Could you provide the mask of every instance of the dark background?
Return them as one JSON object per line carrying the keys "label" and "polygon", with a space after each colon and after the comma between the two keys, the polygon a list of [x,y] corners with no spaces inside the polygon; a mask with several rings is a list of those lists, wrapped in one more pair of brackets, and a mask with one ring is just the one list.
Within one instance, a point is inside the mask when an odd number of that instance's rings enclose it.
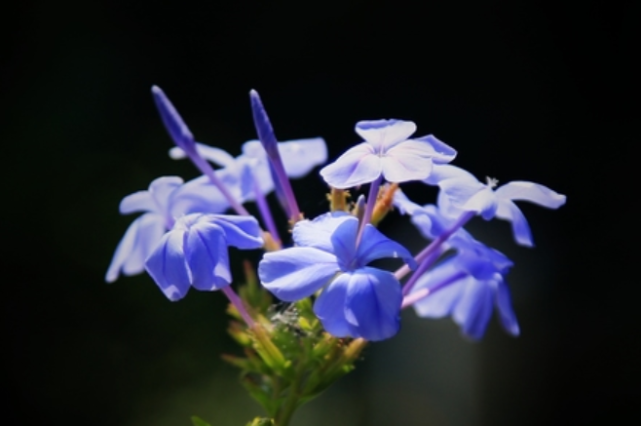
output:
{"label": "dark background", "polygon": [[[240,425],[261,411],[234,380],[235,371],[219,359],[220,352],[235,352],[226,334],[223,295],[193,292],[180,303],[169,303],[146,275],[121,278],[112,286],[102,281],[114,249],[133,217],[118,216],[119,199],[162,175],[197,176],[189,163],[171,161],[166,154],[171,145],[151,101],[150,85],[161,85],[200,140],[238,154],[241,142],[255,137],[247,93],[254,87],[262,96],[280,140],[323,135],[333,158],[359,139],[352,130],[357,120],[395,117],[416,121],[420,134],[433,133],[460,151],[455,163],[482,177],[540,182],[568,196],[568,203],[556,212],[524,204],[538,246],[532,250],[515,246],[507,224],[473,221],[470,230],[514,259],[517,265],[509,277],[523,336],[512,340],[492,320],[486,338],[476,345],[463,340],[450,320],[426,321],[406,311],[402,333],[394,339],[369,347],[357,371],[298,414],[293,425],[597,425],[639,421],[639,321],[635,261],[637,178],[631,145],[638,141],[639,7],[631,2],[492,2],[323,1],[123,3],[107,2],[24,2],[5,12],[1,76],[3,203],[3,383],[7,388],[3,424],[128,425],[187,425],[189,415],[198,414],[217,425]],[[302,209],[311,217],[323,211],[323,186],[316,172],[295,184]],[[422,243],[405,221],[394,215],[382,228],[417,251]],[[435,193],[410,184],[409,194],[427,203]]]}

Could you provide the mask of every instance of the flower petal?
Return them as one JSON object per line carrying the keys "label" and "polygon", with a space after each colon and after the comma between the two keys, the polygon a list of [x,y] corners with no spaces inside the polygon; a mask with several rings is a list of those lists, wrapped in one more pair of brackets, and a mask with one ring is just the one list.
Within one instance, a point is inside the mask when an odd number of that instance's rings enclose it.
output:
{"label": "flower petal", "polygon": [[[411,254],[404,246],[388,238],[380,232],[377,228],[370,224],[367,224],[363,232],[363,235],[356,254],[358,260],[359,266],[364,266],[377,259],[386,258],[402,258],[413,270],[416,266],[416,263]],[[341,256],[337,254],[339,258]]]}
{"label": "flower petal", "polygon": [[[224,150],[219,148],[196,142],[195,144],[196,150],[200,156],[209,161],[220,166],[225,167],[234,164],[235,160],[234,157]],[[170,158],[175,159],[183,159],[187,157],[187,155],[183,149],[177,146],[170,149],[169,154]]]}
{"label": "flower petal", "polygon": [[112,283],[117,279],[121,268],[124,275],[134,275],[145,271],[144,262],[146,258],[161,238],[165,230],[162,217],[153,213],[149,213],[139,217],[131,223],[117,247],[105,277],[106,282]]}
{"label": "flower petal", "polygon": [[428,135],[418,138],[414,138],[414,140],[425,142],[429,144],[433,150],[433,154],[431,156],[432,160],[435,164],[439,164],[448,163],[454,159],[457,155],[457,151],[448,145],[441,141],[433,135]]}
{"label": "flower petal", "polygon": [[479,181],[472,174],[459,167],[447,164],[434,164],[432,171],[429,177],[423,182],[430,185],[439,185],[440,182],[446,179],[452,179],[456,178],[473,183]]}
{"label": "flower petal", "polygon": [[434,151],[428,143],[414,140],[407,140],[397,144],[386,152],[382,159],[383,175],[388,182],[404,182],[414,180],[423,180],[428,177],[432,170],[432,155]]}
{"label": "flower petal", "polygon": [[291,178],[300,178],[306,175],[316,166],[323,164],[327,161],[327,149],[326,144],[323,138],[311,138],[307,139],[302,139],[280,142],[278,147],[287,176]]}
{"label": "flower petal", "polygon": [[346,221],[357,221],[356,217],[344,212],[331,212],[319,216],[312,220],[304,220],[296,223],[292,231],[293,242],[298,246],[305,247],[313,247],[333,254],[332,236],[338,227]]}
{"label": "flower petal", "polygon": [[166,231],[165,225],[162,217],[156,214],[148,213],[137,219],[138,227],[135,240],[132,249],[124,263],[122,268],[123,274],[130,276],[140,273],[144,271],[144,263],[147,258],[154,250]]}
{"label": "flower petal", "polygon": [[347,288],[350,281],[350,274],[341,274],[328,285],[314,303],[314,312],[321,322],[325,330],[336,337],[346,337],[351,335],[350,326],[345,317],[345,303],[347,292]]}
{"label": "flower petal", "polygon": [[545,186],[531,182],[525,181],[512,181],[500,187],[496,190],[496,195],[501,199],[528,201],[548,208],[555,209],[565,204],[566,200],[566,196],[558,193]]}
{"label": "flower petal", "polygon": [[323,178],[330,186],[341,189],[349,188],[371,182],[377,179],[382,173],[382,166],[380,157],[374,154],[372,147],[368,143],[363,143],[349,149],[334,162],[321,169],[320,173]]}
{"label": "flower petal", "polygon": [[147,271],[168,299],[172,301],[176,301],[184,297],[189,289],[191,282],[191,276],[185,260],[184,246],[185,232],[180,230],[172,230],[164,235],[154,252],[149,256],[145,263],[145,267]]}
{"label": "flower petal", "polygon": [[491,188],[484,185],[484,187],[470,198],[462,207],[463,210],[476,212],[486,220],[490,220],[495,216],[497,208],[497,198]]}
{"label": "flower petal", "polygon": [[139,191],[124,197],[120,204],[120,210],[121,214],[127,214],[135,212],[144,211],[155,212],[162,215],[166,215],[169,202],[173,192],[183,184],[182,178],[174,176],[165,176],[158,178],[151,182],[148,191]]}
{"label": "flower petal", "polygon": [[427,289],[438,287],[435,291],[424,298],[414,303],[413,305],[418,316],[429,318],[441,318],[452,314],[455,306],[460,299],[461,294],[465,287],[465,278],[454,281],[448,285],[440,287],[440,285],[452,279],[460,272],[455,263],[450,260],[447,260],[442,263],[420,277],[418,279],[410,294]]}
{"label": "flower petal", "polygon": [[512,306],[510,293],[506,282],[500,277],[496,281],[496,305],[502,326],[507,333],[513,336],[518,336],[520,333],[520,328],[514,311]]}
{"label": "flower petal", "polygon": [[385,151],[391,148],[398,143],[407,140],[416,130],[415,122],[392,119],[386,120],[372,120],[360,121],[356,124],[355,129],[356,133],[360,135],[364,140],[378,151]]}
{"label": "flower petal", "polygon": [[400,328],[400,310],[402,299],[401,285],[392,273],[374,268],[366,267],[344,275],[349,275],[350,279],[345,300],[345,316],[350,326],[352,336],[364,338],[371,341],[380,341],[394,336]]}
{"label": "flower petal", "polygon": [[186,260],[191,272],[191,284],[194,288],[205,291],[218,290],[230,284],[232,279],[229,264],[227,248],[224,231],[213,223],[199,222],[190,227],[187,236],[185,251]]}
{"label": "flower petal", "polygon": [[212,221],[223,230],[225,234],[226,244],[242,249],[254,249],[262,247],[264,243],[260,227],[256,219],[252,216],[226,215],[205,215],[198,221]]}
{"label": "flower petal", "polygon": [[497,217],[507,220],[511,222],[514,237],[516,242],[521,245],[528,247],[534,247],[531,231],[528,223],[525,217],[519,208],[511,201],[507,199],[503,199],[499,201],[496,213]]}
{"label": "flower petal", "polygon": [[454,310],[454,320],[461,328],[463,333],[470,338],[474,340],[480,339],[484,334],[492,312],[494,298],[493,291],[488,282],[476,280],[470,276],[466,281],[462,296]]}
{"label": "flower petal", "polygon": [[262,285],[275,295],[282,300],[291,302],[299,300],[309,296],[326,284],[339,271],[336,256],[311,247],[294,247],[278,251],[265,253],[258,267],[258,274]]}

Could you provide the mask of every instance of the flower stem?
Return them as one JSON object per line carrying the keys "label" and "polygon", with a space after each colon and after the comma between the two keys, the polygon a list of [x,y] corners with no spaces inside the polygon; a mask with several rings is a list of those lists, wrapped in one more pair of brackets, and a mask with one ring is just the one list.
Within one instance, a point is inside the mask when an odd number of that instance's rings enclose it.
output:
{"label": "flower stem", "polygon": [[[443,243],[455,232],[467,223],[470,219],[476,215],[477,212],[469,211],[464,213],[463,213],[452,227],[444,232],[438,237],[432,241],[429,245],[418,254],[415,257],[416,262],[420,264],[428,257],[438,250]],[[394,275],[399,281],[411,270],[407,264],[397,270]]]}
{"label": "flower stem", "polygon": [[249,314],[240,298],[234,291],[231,286],[227,286],[222,288],[222,292],[225,294],[232,304],[238,311],[241,316],[249,328],[252,328],[255,324],[255,322]]}
{"label": "flower stem", "polygon": [[419,278],[436,262],[444,250],[440,249],[434,251],[431,255],[427,257],[421,262],[419,266],[412,274],[409,279],[402,288],[402,292],[403,296],[407,296],[410,292],[416,283]]}
{"label": "flower stem", "polygon": [[401,306],[401,310],[414,304],[437,291],[463,278],[467,275],[464,271],[457,272],[440,283],[436,285],[431,288],[423,288],[411,294],[404,297]]}
{"label": "flower stem", "polygon": [[194,148],[185,151],[190,159],[199,170],[210,179],[211,182],[219,189],[230,205],[239,215],[248,216],[249,214],[247,210],[240,204],[218,177],[215,173],[214,170],[210,164],[198,154],[197,150]]}
{"label": "flower stem", "polygon": [[257,205],[266,227],[268,232],[270,233],[275,243],[279,246],[281,246],[281,241],[272,215],[268,204],[264,194],[261,190],[258,182],[256,177],[252,172],[253,183],[253,187]]}

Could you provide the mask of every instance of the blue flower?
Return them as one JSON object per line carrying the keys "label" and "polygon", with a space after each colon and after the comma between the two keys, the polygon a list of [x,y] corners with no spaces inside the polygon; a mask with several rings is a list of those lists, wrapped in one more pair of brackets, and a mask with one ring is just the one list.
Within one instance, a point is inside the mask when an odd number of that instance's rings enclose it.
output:
{"label": "blue flower", "polygon": [[494,189],[498,181],[488,178],[486,185],[481,183],[472,175],[466,171],[457,167],[449,165],[436,166],[433,175],[427,179],[426,183],[435,184],[439,186],[444,197],[443,202],[439,204],[447,214],[454,217],[460,216],[461,212],[468,211],[475,212],[486,220],[496,217],[510,221],[512,225],[514,238],[518,244],[526,246],[533,246],[530,228],[525,217],[513,201],[528,201],[548,208],[555,209],[565,204],[566,196],[558,193],[542,185],[526,181],[513,181]]}
{"label": "blue flower", "polygon": [[[429,204],[421,206],[409,200],[405,194],[399,189],[394,192],[393,205],[398,208],[401,214],[406,214],[410,216],[413,223],[425,238],[433,240],[439,237],[447,232],[456,225],[457,218],[443,214],[438,205]],[[444,244],[446,249],[450,247],[456,247],[470,242],[474,239],[465,229],[459,228],[450,236]],[[439,197],[439,202],[443,202],[443,197]]]}
{"label": "blue flower", "polygon": [[199,290],[209,291],[222,289],[231,283],[231,275],[227,247],[231,245],[241,249],[251,249],[260,248],[263,244],[260,228],[255,218],[248,216],[239,216],[195,213],[183,216],[177,220],[172,229],[163,236],[145,262],[145,268],[168,299],[175,301],[184,297],[191,286]]}
{"label": "blue flower", "polygon": [[504,278],[512,265],[511,261],[500,252],[487,247],[478,241],[461,247],[457,255],[445,261],[419,278],[407,299],[415,298],[419,301],[411,303],[420,317],[439,318],[451,315],[456,323],[460,326],[463,334],[472,339],[477,340],[483,337],[494,307],[497,309],[502,327],[512,336],[518,336],[520,331],[517,319],[512,307],[510,293]]}
{"label": "blue flower", "polygon": [[[173,227],[175,218],[185,214],[197,212],[208,213],[218,213],[224,211],[228,206],[227,201],[213,185],[205,185],[202,181],[191,181],[184,184],[180,177],[171,176],[157,178],[150,185],[148,190],[134,193],[124,197],[120,204],[120,214],[127,214],[139,212],[144,213],[130,225],[118,245],[115,252],[105,278],[107,282],[114,282],[118,277],[120,272],[129,276],[144,272],[144,262],[160,240],[165,232]],[[228,179],[221,173],[223,181]]]}
{"label": "blue flower", "polygon": [[[256,197],[254,190],[254,179],[258,184],[260,191],[266,195],[274,190],[274,182],[270,171],[268,155],[259,140],[249,140],[242,145],[242,154],[234,158],[227,151],[196,142],[196,149],[203,158],[223,168],[228,180],[235,180],[230,187],[237,187],[240,192],[236,195],[241,202],[253,201]],[[303,139],[286,141],[276,143],[280,154],[286,174],[291,178],[301,178],[308,174],[313,168],[326,162],[327,158],[327,150],[325,140],[320,138]],[[179,147],[173,147],[168,154],[174,159],[186,158],[185,152]],[[205,184],[205,178],[201,179]],[[228,182],[223,182],[230,186]]]}
{"label": "blue flower", "polygon": [[386,339],[396,334],[400,326],[399,314],[402,298],[400,284],[393,274],[367,265],[374,260],[386,257],[401,258],[414,266],[414,262],[409,252],[401,245],[387,238],[371,225],[366,225],[360,245],[356,246],[356,237],[358,229],[358,219],[350,215],[336,212],[323,215],[312,221],[306,220],[297,223],[293,230],[294,247],[275,252],[266,253],[259,265],[258,273],[263,285],[282,300],[292,302],[310,296],[319,290],[324,289],[314,304],[314,311],[327,331],[337,337],[360,337],[374,341]]}
{"label": "blue flower", "polygon": [[440,164],[449,162],[457,155],[455,150],[431,135],[413,139],[407,139],[416,131],[416,126],[412,121],[392,120],[361,121],[356,124],[355,131],[366,141],[346,151],[333,163],[323,168],[320,173],[326,182],[333,187],[343,189],[375,181],[381,176],[390,182],[403,182],[413,180],[422,180],[428,177],[432,169],[432,163]]}

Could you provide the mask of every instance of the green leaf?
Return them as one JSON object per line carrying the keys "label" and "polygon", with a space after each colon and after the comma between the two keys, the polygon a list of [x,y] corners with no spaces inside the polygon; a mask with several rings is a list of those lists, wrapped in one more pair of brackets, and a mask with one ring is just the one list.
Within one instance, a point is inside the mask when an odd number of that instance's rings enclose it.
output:
{"label": "green leaf", "polygon": [[193,426],[211,426],[211,425],[200,418],[196,416],[192,416],[191,419]]}
{"label": "green leaf", "polygon": [[252,422],[246,424],[248,425],[245,426],[274,426],[274,423],[272,419],[264,418],[260,418],[256,417]]}

